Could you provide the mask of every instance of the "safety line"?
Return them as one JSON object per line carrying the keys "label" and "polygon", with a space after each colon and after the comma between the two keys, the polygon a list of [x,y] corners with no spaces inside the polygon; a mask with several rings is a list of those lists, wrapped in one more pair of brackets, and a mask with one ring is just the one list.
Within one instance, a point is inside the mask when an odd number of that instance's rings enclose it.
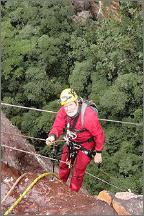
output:
{"label": "safety line", "polygon": [[[23,150],[19,149],[4,145],[0,145],[2,146],[13,149],[14,150],[20,151],[26,153],[31,154],[35,156],[36,155],[40,157],[50,159],[50,160],[64,163],[66,162],[52,158],[40,155],[40,154],[33,153]],[[45,142],[46,140],[44,139],[31,137],[23,135],[14,134],[1,131],[1,133],[9,134],[10,135],[24,137],[32,139],[40,140]],[[45,170],[47,170],[44,164],[40,159],[41,158],[36,158],[41,165]],[[105,172],[100,168],[99,170],[110,178],[114,178],[112,177]],[[52,142],[55,143],[61,141],[65,142],[65,140],[59,140]]]}
{"label": "safety line", "polygon": [[115,120],[105,119],[100,119],[98,120],[111,122],[118,123],[127,124],[139,126],[142,126],[142,123],[139,123],[127,122]]}
{"label": "safety line", "polygon": [[[12,147],[5,145],[0,145],[3,147],[10,148],[10,149],[22,152],[33,155],[35,156],[35,155],[40,157],[45,158],[50,160],[59,162],[67,164],[67,162],[60,160],[55,159],[50,157],[43,156],[39,154],[33,153],[23,150]],[[85,173],[89,175],[90,175],[90,176],[99,180],[116,188],[122,191],[126,191],[125,190],[118,187],[102,179],[91,174],[87,172]],[[127,190],[128,192],[128,189]]]}
{"label": "safety line", "polygon": [[56,113],[58,112],[51,111],[40,109],[29,107],[22,106],[18,105],[14,105],[5,103],[1,103],[1,105],[6,106],[16,107],[19,108],[32,110],[42,112],[52,113]]}
{"label": "safety line", "polygon": [[[14,105],[6,103],[1,103],[2,106],[6,106],[17,107],[19,108],[32,110],[37,111],[51,113],[55,113],[55,114],[58,112],[51,111],[40,109],[28,107],[16,105]],[[128,122],[115,120],[107,119],[103,119],[99,118],[100,121],[111,122],[125,124],[133,125],[137,126],[141,126],[144,124],[140,123]]]}
{"label": "safety line", "polygon": [[[95,176],[92,174],[88,172],[85,173],[93,177],[94,178],[95,178],[103,182],[116,188],[124,192],[125,190],[110,183],[100,178]],[[128,189],[127,190],[128,192]]]}
{"label": "safety line", "polygon": [[[46,140],[41,138],[37,138],[29,136],[24,135],[20,134],[22,135],[18,134],[9,133],[2,131],[1,132],[1,133],[5,133],[6,134],[15,136],[24,137],[29,139],[33,139],[42,141],[46,142]],[[60,141],[64,142],[65,141],[63,138],[62,140],[57,140],[52,142],[55,143]]]}
{"label": "safety line", "polygon": [[52,160],[57,161],[57,160],[50,157],[43,156],[39,154],[32,152],[27,151],[13,147],[12,147],[5,145],[2,144],[1,147],[5,147],[10,149],[18,151],[29,154],[31,155],[40,157]]}

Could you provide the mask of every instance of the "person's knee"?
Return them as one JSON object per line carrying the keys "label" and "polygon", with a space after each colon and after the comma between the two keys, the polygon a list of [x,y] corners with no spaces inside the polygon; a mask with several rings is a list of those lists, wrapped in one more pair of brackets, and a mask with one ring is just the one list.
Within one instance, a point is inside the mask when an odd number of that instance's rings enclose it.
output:
{"label": "person's knee", "polygon": [[65,167],[61,167],[59,170],[59,175],[60,179],[64,182],[66,182],[69,176],[70,171],[67,166],[63,166]]}
{"label": "person's knee", "polygon": [[71,183],[70,186],[71,191],[79,192],[78,191],[80,190],[80,186],[77,185],[73,183]]}
{"label": "person's knee", "polygon": [[68,169],[68,165],[66,163],[66,159],[64,160],[62,160],[59,165],[59,169],[65,169],[63,170]]}
{"label": "person's knee", "polygon": [[76,175],[78,176],[74,176],[71,178],[70,187],[71,190],[74,191],[78,192],[80,189],[82,185],[83,179],[83,174],[82,176],[80,175]]}

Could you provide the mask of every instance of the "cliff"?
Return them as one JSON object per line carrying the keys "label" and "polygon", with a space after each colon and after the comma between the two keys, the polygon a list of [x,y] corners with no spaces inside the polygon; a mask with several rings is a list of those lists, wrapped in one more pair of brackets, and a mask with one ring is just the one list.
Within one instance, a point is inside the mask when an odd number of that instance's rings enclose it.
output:
{"label": "cliff", "polygon": [[[34,214],[41,215],[75,215],[142,215],[142,200],[143,196],[134,194],[130,192],[123,192],[115,194],[105,191],[100,192],[98,196],[93,196],[86,194],[81,191],[77,193],[75,192],[71,192],[68,186],[60,181],[58,178],[52,178],[52,176],[45,176],[36,183],[12,211],[13,214],[18,215],[25,215],[29,214],[30,215]],[[7,211],[8,208],[13,205],[13,204],[25,190],[37,177],[41,175],[44,171],[34,156],[30,155],[25,152],[16,151],[12,148],[20,149],[24,151],[35,152],[34,148],[21,136],[21,132],[14,126],[11,123],[5,116],[4,114],[1,114],[1,147],[2,152],[1,173],[1,182],[2,214]],[[47,166],[51,171],[50,161],[45,161]],[[6,196],[11,189],[11,193],[6,197]]]}

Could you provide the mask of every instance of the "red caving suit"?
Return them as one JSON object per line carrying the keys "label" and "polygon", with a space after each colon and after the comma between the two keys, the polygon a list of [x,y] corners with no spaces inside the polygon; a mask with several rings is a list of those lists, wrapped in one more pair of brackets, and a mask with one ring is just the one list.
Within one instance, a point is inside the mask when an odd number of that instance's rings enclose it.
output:
{"label": "red caving suit", "polygon": [[[105,138],[104,132],[99,122],[97,114],[91,109],[92,108],[87,106],[84,116],[84,124],[83,128],[87,130],[80,133],[77,133],[77,136],[75,140],[74,138],[74,142],[85,142],[81,144],[79,144],[83,147],[88,150],[96,150],[96,152],[102,152],[104,146]],[[78,150],[77,156],[76,156],[71,178],[70,185],[71,190],[78,192],[82,185],[83,179],[87,165],[91,162],[91,158],[89,157],[84,153],[80,150]],[[51,130],[49,134],[49,136],[54,134],[57,140],[64,132],[64,128],[65,129],[68,122],[69,122],[71,126],[73,123],[74,117],[68,117],[65,112],[64,107],[61,107],[57,114],[56,118],[54,122]],[[70,172],[70,170],[67,164],[65,163],[60,162],[59,169],[59,173],[60,179],[64,182],[66,182],[69,176]],[[66,143],[63,148],[63,152],[61,157],[61,161],[67,162],[66,161],[68,158],[68,149]],[[80,113],[77,121],[75,126],[75,130],[82,130],[81,119],[81,113]],[[88,139],[93,137],[93,141],[87,141]]]}

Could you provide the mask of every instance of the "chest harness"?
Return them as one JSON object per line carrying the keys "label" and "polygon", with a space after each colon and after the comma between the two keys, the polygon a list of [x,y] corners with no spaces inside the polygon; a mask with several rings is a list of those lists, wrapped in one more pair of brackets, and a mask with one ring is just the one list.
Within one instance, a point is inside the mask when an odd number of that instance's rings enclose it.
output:
{"label": "chest harness", "polygon": [[92,158],[96,153],[96,151],[92,150],[88,150],[81,146],[81,144],[85,143],[86,142],[94,142],[93,137],[92,137],[85,141],[81,142],[77,142],[73,141],[77,138],[77,134],[80,133],[84,131],[86,131],[86,129],[77,130],[76,131],[75,126],[79,117],[80,109],[76,117],[74,118],[73,123],[70,127],[70,123],[67,119],[66,134],[64,138],[66,142],[66,144],[68,148],[68,161],[74,160],[75,159],[78,152],[80,150],[89,157]]}

